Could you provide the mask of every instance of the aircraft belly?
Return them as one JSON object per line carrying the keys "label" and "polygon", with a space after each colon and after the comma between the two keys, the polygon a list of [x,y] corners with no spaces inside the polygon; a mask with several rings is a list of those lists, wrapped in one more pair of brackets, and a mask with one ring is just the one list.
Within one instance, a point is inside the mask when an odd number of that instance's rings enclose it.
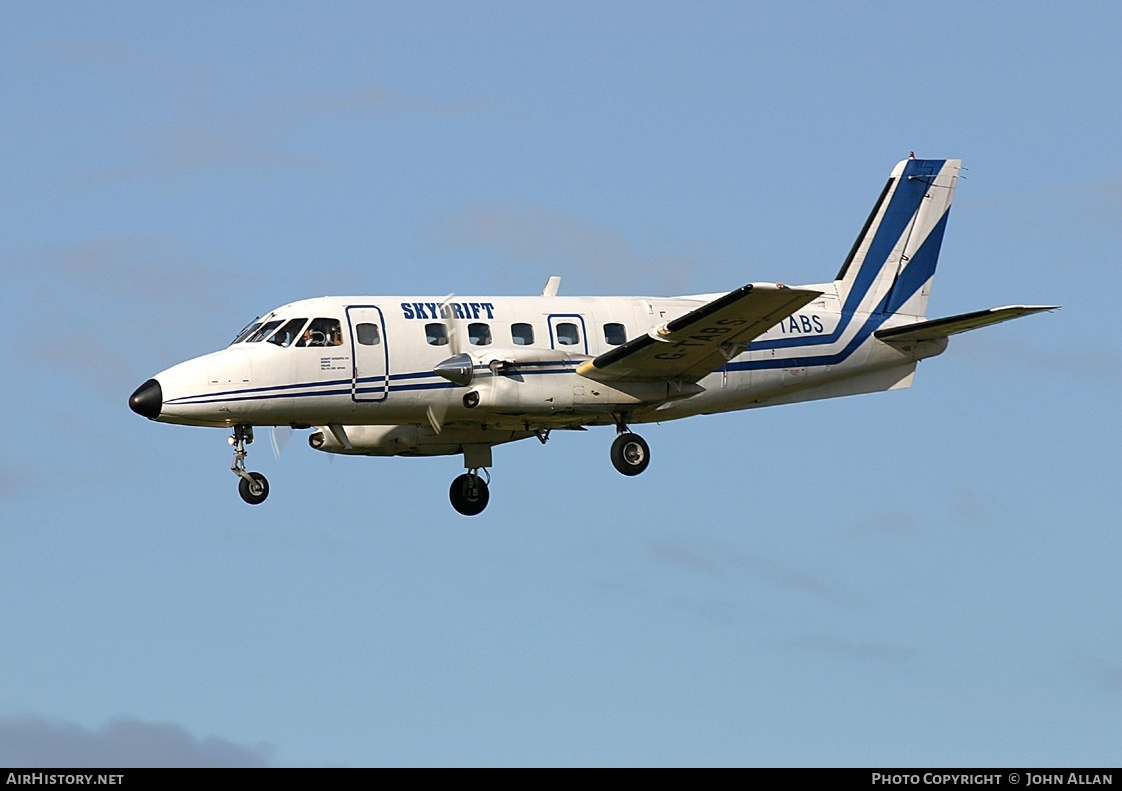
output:
{"label": "aircraft belly", "polygon": [[[847,394],[847,382],[855,380],[853,394],[886,389],[898,389],[910,370],[914,370],[914,358],[882,343],[869,341],[856,348],[839,363],[832,364],[836,358],[779,356],[770,350],[743,355],[731,361],[728,372],[719,371],[699,381],[706,392],[680,401],[666,403],[642,413],[636,422],[646,422],[745,409],[766,405],[806,401]],[[895,372],[882,375],[884,371]]]}
{"label": "aircraft belly", "polygon": [[466,445],[497,445],[531,437],[533,433],[522,427],[518,429],[500,429],[485,425],[444,425],[439,434],[428,424],[352,425],[341,426],[350,446],[343,447],[330,429],[320,429],[314,437],[313,447],[323,452],[345,455],[388,456],[428,456],[451,455],[461,453]]}

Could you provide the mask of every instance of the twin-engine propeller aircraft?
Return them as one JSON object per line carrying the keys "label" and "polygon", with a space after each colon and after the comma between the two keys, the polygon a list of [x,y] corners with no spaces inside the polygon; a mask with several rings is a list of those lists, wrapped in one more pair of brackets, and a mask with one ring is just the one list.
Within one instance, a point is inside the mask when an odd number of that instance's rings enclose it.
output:
{"label": "twin-engine propeller aircraft", "polygon": [[675,297],[559,297],[559,278],[551,277],[539,297],[326,297],[293,302],[251,322],[226,349],[175,365],[142,384],[128,400],[133,411],[154,421],[232,429],[233,465],[242,499],[253,505],[265,501],[270,489],[264,476],[244,468],[255,425],[313,428],[310,447],[327,453],[376,456],[463,455],[466,472],[453,480],[449,497],[460,514],[477,515],[488,505],[492,446],[536,436],[544,444],[553,430],[615,425],[611,461],[620,474],[642,474],[651,459],[648,444],[629,426],[690,416],[910,387],[918,360],[942,354],[951,335],[1053,308],[1049,306],[1008,306],[926,321],[926,307],[961,161],[909,159],[896,165],[834,282],[792,288],[778,283],[750,283],[728,293]]}

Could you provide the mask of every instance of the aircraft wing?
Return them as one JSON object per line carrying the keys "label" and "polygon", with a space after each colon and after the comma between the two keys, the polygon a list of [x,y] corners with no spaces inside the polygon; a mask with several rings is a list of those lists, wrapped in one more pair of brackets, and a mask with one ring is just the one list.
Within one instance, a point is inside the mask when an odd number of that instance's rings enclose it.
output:
{"label": "aircraft wing", "polygon": [[1021,305],[988,309],[886,329],[879,330],[874,333],[877,338],[886,342],[899,343],[933,340],[1044,311],[1056,310],[1059,306],[1028,306]]}
{"label": "aircraft wing", "polygon": [[729,359],[742,351],[747,343],[821,295],[819,291],[789,288],[779,284],[748,284],[654,329],[578,366],[577,374],[599,381],[645,381],[667,379],[695,381],[718,369]]}

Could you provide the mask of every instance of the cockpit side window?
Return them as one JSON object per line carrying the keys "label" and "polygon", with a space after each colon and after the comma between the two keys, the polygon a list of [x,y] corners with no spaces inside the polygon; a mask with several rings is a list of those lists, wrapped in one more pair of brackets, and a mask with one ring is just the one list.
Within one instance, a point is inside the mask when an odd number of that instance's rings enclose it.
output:
{"label": "cockpit side window", "polygon": [[314,318],[297,343],[296,347],[321,347],[342,345],[342,336],[340,323],[337,319],[325,318]]}
{"label": "cockpit side window", "polygon": [[269,342],[285,348],[292,346],[300,336],[300,331],[306,322],[307,318],[297,318],[289,321],[269,338]]}
{"label": "cockpit side window", "polygon": [[259,342],[270,335],[277,327],[281,325],[282,320],[275,320],[264,323],[254,333],[247,338],[246,343]]}

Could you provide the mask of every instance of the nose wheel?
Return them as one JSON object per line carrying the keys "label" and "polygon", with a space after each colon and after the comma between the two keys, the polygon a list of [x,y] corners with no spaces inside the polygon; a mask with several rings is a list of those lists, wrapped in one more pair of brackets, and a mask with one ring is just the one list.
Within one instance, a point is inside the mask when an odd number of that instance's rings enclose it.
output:
{"label": "nose wheel", "polygon": [[235,425],[229,442],[234,448],[234,459],[231,469],[240,479],[238,489],[241,497],[247,504],[256,505],[265,501],[269,492],[268,482],[264,475],[256,472],[247,472],[245,468],[245,459],[247,455],[246,446],[253,443],[253,426]]}
{"label": "nose wheel", "polygon": [[247,503],[253,505],[260,504],[267,498],[269,491],[269,485],[266,478],[262,474],[255,472],[248,472],[249,479],[243,478],[239,481],[238,487],[241,498]]}

